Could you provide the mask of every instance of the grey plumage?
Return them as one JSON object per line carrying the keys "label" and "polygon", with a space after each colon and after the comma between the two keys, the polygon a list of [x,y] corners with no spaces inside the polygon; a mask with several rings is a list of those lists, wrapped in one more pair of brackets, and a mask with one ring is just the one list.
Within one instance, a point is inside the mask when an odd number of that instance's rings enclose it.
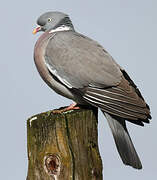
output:
{"label": "grey plumage", "polygon": [[133,167],[137,169],[141,169],[142,167],[142,165],[138,156],[135,149],[131,139],[127,130],[125,120],[123,120],[121,119],[120,121],[115,119],[108,114],[106,113],[104,113],[106,117],[112,132],[117,148],[117,149],[124,164],[133,166]]}
{"label": "grey plumage", "polygon": [[58,93],[77,102],[77,103],[91,105],[98,107],[103,111],[107,119],[113,134],[118,151],[124,163],[138,169],[142,168],[142,166],[131,140],[126,127],[125,120],[143,126],[145,121],[147,124],[151,118],[149,107],[146,103],[140,92],[125,70],[120,67],[103,47],[93,40],[83,35],[76,32],[69,17],[66,14],[57,12],[48,12],[41,16],[40,17],[37,22],[40,26],[35,32],[40,31],[46,31],[39,39],[36,44],[34,52],[34,57],[37,68],[44,81],[54,90]]}
{"label": "grey plumage", "polygon": [[[50,66],[49,70],[54,69],[56,70],[56,75],[64,80],[68,81],[71,87],[78,88],[82,88],[91,84],[91,85],[100,87],[111,86],[119,84],[122,74],[119,68],[111,56],[105,51],[103,49],[98,43],[76,32],[72,31],[65,32],[59,32],[54,35],[49,41],[46,49],[45,56],[45,61]],[[84,71],[85,67],[87,69]]]}

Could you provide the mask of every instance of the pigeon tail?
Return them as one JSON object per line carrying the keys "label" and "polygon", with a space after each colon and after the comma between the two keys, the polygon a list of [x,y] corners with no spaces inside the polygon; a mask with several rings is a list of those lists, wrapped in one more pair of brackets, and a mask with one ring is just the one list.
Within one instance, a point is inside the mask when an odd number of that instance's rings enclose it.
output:
{"label": "pigeon tail", "polygon": [[118,151],[122,160],[125,165],[129,165],[133,167],[134,168],[138,169],[142,169],[142,165],[137,153],[135,149],[131,139],[127,130],[125,121],[126,120],[122,119],[120,121],[114,118],[110,115],[104,112],[103,112],[105,116],[106,117],[112,132],[116,145]]}

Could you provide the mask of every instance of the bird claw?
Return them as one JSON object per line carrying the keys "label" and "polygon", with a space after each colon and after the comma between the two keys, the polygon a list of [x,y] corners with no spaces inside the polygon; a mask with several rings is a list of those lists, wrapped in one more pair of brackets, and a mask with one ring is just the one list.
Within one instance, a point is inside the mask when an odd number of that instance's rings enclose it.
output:
{"label": "bird claw", "polygon": [[58,110],[53,110],[52,113],[55,114],[59,114],[64,113],[69,111],[76,110],[80,109],[81,108],[77,106],[76,107],[77,103],[72,103],[71,105],[65,108]]}

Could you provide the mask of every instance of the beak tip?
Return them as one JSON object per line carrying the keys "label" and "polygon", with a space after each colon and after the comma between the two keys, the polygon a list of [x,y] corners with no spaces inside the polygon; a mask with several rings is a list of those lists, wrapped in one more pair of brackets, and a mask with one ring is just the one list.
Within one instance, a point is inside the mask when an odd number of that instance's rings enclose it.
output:
{"label": "beak tip", "polygon": [[36,29],[34,29],[32,33],[34,36],[37,32]]}
{"label": "beak tip", "polygon": [[35,34],[41,30],[41,27],[38,27],[34,29],[32,33],[35,35]]}

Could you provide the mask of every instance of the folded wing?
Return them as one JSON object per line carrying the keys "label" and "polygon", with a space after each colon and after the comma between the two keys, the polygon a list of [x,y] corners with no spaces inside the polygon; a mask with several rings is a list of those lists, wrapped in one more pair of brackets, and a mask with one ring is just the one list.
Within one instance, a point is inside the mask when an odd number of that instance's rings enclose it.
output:
{"label": "folded wing", "polygon": [[[92,104],[101,108],[102,110],[103,111],[116,116],[129,120],[138,120],[149,123],[150,113],[150,111],[148,106],[145,102],[138,89],[132,86],[127,79],[123,76],[121,82],[116,86],[107,88],[87,87],[84,91],[84,93],[83,98],[91,104]],[[136,92],[138,90],[139,94]]]}

